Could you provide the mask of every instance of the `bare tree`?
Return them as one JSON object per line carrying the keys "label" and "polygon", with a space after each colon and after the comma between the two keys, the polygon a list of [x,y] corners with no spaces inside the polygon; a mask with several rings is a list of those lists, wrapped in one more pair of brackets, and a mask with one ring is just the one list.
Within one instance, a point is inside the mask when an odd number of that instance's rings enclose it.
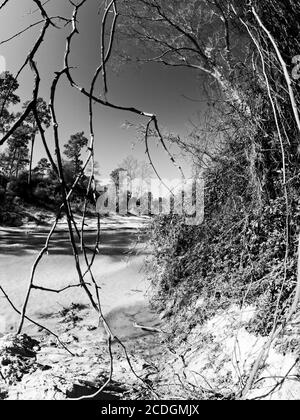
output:
{"label": "bare tree", "polygon": [[[222,0],[193,0],[186,2],[179,0],[168,2],[161,0],[114,0],[102,2],[99,11],[101,30],[99,46],[99,62],[89,86],[81,86],[69,61],[75,38],[79,32],[80,11],[88,4],[87,0],[77,2],[69,1],[73,9],[70,17],[50,16],[47,10],[47,1],[31,0],[41,19],[2,42],[7,43],[39,23],[41,29],[24,62],[15,76],[0,80],[5,92],[1,91],[0,102],[1,145],[12,141],[28,120],[33,127],[32,148],[33,153],[35,133],[39,133],[48,159],[59,181],[62,200],[56,219],[40,252],[33,264],[22,308],[16,308],[5,290],[1,287],[4,296],[20,317],[17,333],[22,333],[25,320],[38,324],[27,313],[32,291],[37,289],[47,293],[62,293],[72,286],[57,290],[39,285],[36,274],[38,266],[48,250],[62,210],[66,213],[69,238],[77,274],[77,282],[73,287],[83,290],[107,333],[107,346],[110,362],[108,378],[103,385],[91,398],[99,394],[111,382],[114,365],[112,346],[113,338],[119,343],[134,374],[150,391],[153,396],[157,397],[152,387],[135,373],[125,346],[112,332],[103,314],[98,283],[93,272],[93,264],[99,251],[100,235],[100,215],[92,255],[85,241],[84,232],[87,205],[91,193],[96,200],[95,165],[94,152],[97,141],[94,124],[94,107],[98,106],[120,111],[140,118],[144,124],[144,143],[150,166],[158,176],[148,145],[150,136],[155,136],[172,162],[177,165],[161,132],[156,114],[128,105],[121,105],[110,99],[110,91],[107,74],[108,64],[113,57],[114,45],[117,40],[119,49],[125,48],[124,58],[130,57],[133,48],[137,48],[140,63],[157,62],[167,66],[192,68],[207,76],[213,90],[219,90],[226,109],[231,109],[233,131],[237,120],[244,125],[249,124],[252,151],[254,156],[257,144],[265,146],[264,138],[260,144],[257,134],[270,136],[270,130],[276,129],[276,152],[272,156],[277,166],[280,155],[281,192],[287,197],[287,188],[297,175],[299,160],[296,150],[299,145],[300,127],[297,107],[299,99],[299,88],[294,87],[289,75],[288,68],[281,44],[286,48],[285,55],[293,54],[295,49],[287,33],[293,17],[299,16],[299,5],[293,0],[284,5],[279,1],[255,2]],[[85,162],[80,162],[78,148],[73,155],[77,174],[71,186],[66,182],[63,165],[60,132],[60,120],[56,105],[60,83],[63,78],[67,80],[68,86],[86,99],[89,122],[88,156]],[[70,27],[65,43],[63,66],[54,73],[49,93],[50,101],[49,108],[52,122],[51,133],[55,149],[55,157],[48,147],[45,131],[50,121],[49,117],[45,120],[40,109],[40,87],[42,75],[39,68],[38,55],[40,49],[52,30],[59,30],[65,26]],[[274,326],[269,339],[254,367],[240,396],[246,398],[270,346],[274,339],[290,320],[299,303],[300,278],[298,266],[298,277],[293,292],[294,298],[287,314],[280,315],[280,304],[283,293],[279,293],[277,310],[274,316]],[[26,103],[20,114],[10,120],[7,113],[9,104],[18,102],[18,97],[14,95],[20,76],[25,69],[29,69],[33,75],[32,97]],[[86,193],[81,228],[75,223],[71,200],[76,187],[91,166]],[[256,122],[258,95],[269,100],[268,119],[273,117],[271,125],[262,117]],[[275,29],[285,28],[278,40],[263,22],[268,12],[276,24]],[[289,220],[289,204],[287,199],[286,208],[286,247],[285,266],[290,253]],[[138,171],[133,158],[124,163],[130,171],[131,178]],[[249,81],[254,74],[258,76],[254,89],[249,89]],[[7,5],[10,0],[4,0],[0,6],[0,13]],[[100,82],[102,87],[102,94],[97,94],[96,89]],[[291,170],[286,170],[286,160],[291,162]],[[285,274],[282,283],[282,291],[287,279]],[[240,73],[250,78],[241,80]],[[78,255],[83,252],[83,263]],[[264,158],[270,158],[270,154],[265,153]]]}

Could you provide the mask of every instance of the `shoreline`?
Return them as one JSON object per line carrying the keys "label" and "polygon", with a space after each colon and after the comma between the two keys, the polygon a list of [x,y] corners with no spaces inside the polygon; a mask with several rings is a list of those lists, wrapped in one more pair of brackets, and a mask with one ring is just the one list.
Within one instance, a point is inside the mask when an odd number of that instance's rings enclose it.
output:
{"label": "shoreline", "polygon": [[[10,311],[12,319],[8,324],[13,330],[7,330],[0,340],[6,346],[24,347],[28,335],[39,342],[35,357],[35,362],[25,368],[19,356],[13,357],[10,365],[22,379],[7,388],[7,399],[65,399],[70,397],[86,395],[101,386],[101,378],[109,373],[109,355],[106,343],[107,339],[104,327],[98,323],[97,315],[81,290],[71,289],[60,295],[33,290],[27,315],[57,334],[61,340],[77,357],[71,357],[60,345],[54,337],[26,322],[23,335],[15,337],[13,333],[19,316],[10,309],[7,302],[3,301],[1,313],[6,314]],[[114,335],[123,341],[132,359],[131,363],[140,376],[149,374],[148,368],[144,368],[159,352],[159,360],[162,356],[159,334],[139,328],[140,325],[155,329],[159,327],[160,320],[150,307],[146,296],[149,286],[141,271],[146,253],[141,247],[145,244],[140,244],[132,256],[127,254],[136,235],[138,218],[131,217],[126,226],[118,224],[118,219],[113,227],[110,220],[105,224],[103,254],[98,255],[95,261],[94,272],[99,286],[103,313]],[[0,272],[5,270],[4,287],[17,308],[21,307],[33,257],[31,250],[27,250],[21,246],[28,227],[0,229],[3,238],[20,238],[12,244],[12,251],[19,256],[10,255],[6,244],[7,253],[0,253]],[[61,249],[60,241],[43,260],[37,279],[40,285],[50,284],[55,289],[75,278],[75,272],[68,271],[73,267],[73,257],[69,253],[61,255],[61,250],[67,251],[65,243]],[[122,398],[130,388],[139,389],[136,377],[132,373],[122,349],[115,341],[112,346],[119,360],[115,368],[117,380],[122,389]],[[28,248],[31,241],[37,249],[36,240],[43,240],[45,227],[35,229],[28,235],[25,242]],[[67,230],[61,229],[55,233],[66,236]],[[21,344],[13,344],[14,340],[22,340]],[[64,376],[64,384],[56,378]],[[28,272],[23,281],[20,274]],[[0,352],[0,357],[7,357],[6,353]],[[107,396],[116,394],[105,391]],[[56,234],[53,239],[54,244],[58,238]],[[16,247],[17,243],[21,244],[20,250]],[[0,385],[0,396],[4,392]],[[63,391],[57,394],[56,388]],[[91,385],[84,385],[85,381]]]}

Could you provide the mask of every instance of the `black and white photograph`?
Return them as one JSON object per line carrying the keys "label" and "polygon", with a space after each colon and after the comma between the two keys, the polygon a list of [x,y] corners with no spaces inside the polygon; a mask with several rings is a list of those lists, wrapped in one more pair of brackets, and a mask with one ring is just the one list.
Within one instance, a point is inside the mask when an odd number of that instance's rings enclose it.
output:
{"label": "black and white photograph", "polygon": [[202,401],[300,400],[300,1],[291,0],[0,0],[0,400],[88,401],[95,416],[172,416],[199,417],[203,414]]}

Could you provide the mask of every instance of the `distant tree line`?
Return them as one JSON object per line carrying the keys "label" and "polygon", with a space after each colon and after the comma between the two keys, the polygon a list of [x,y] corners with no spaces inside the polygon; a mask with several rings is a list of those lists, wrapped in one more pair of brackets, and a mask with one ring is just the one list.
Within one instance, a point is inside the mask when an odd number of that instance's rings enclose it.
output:
{"label": "distant tree line", "polygon": [[[47,158],[43,157],[33,166],[33,157],[35,144],[39,131],[32,111],[9,138],[4,149],[0,154],[0,195],[2,202],[1,209],[11,205],[16,198],[31,204],[42,205],[47,205],[51,207],[56,207],[61,204],[61,185],[51,164]],[[21,101],[17,94],[18,84],[9,72],[5,72],[0,81],[0,131],[3,136],[13,125],[20,116],[22,111],[27,108],[28,102],[24,103],[20,112],[13,111]],[[88,139],[84,136],[84,132],[79,132],[70,136],[64,147],[64,155],[63,168],[66,182],[68,189],[83,169],[82,154],[88,143]],[[51,114],[48,106],[43,98],[38,98],[37,105],[38,116],[44,130],[51,126]],[[84,197],[88,182],[87,176],[82,176],[73,194],[73,202],[80,201]]]}

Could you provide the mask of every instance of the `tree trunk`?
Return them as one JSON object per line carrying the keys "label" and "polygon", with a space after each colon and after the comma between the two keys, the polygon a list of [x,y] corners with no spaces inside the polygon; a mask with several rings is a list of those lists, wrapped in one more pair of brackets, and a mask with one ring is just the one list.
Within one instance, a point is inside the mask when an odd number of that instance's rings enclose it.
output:
{"label": "tree trunk", "polygon": [[36,124],[34,124],[33,127],[33,132],[31,140],[31,146],[30,157],[29,168],[28,179],[28,183],[30,186],[32,179],[32,166],[33,156],[34,146],[36,134]]}
{"label": "tree trunk", "polygon": [[16,155],[16,148],[13,153],[13,155],[10,162],[9,175],[10,180],[12,177],[14,163]]}

